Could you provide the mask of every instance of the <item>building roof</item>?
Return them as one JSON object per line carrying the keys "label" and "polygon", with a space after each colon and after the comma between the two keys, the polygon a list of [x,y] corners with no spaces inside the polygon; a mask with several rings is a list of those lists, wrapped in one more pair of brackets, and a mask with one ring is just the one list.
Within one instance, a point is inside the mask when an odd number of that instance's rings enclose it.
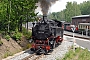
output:
{"label": "building roof", "polygon": [[90,25],[90,23],[79,23],[79,25]]}
{"label": "building roof", "polygon": [[72,23],[64,22],[64,24],[70,24]]}
{"label": "building roof", "polygon": [[90,15],[80,15],[78,16],[74,16],[71,18],[77,18],[86,17],[90,17]]}

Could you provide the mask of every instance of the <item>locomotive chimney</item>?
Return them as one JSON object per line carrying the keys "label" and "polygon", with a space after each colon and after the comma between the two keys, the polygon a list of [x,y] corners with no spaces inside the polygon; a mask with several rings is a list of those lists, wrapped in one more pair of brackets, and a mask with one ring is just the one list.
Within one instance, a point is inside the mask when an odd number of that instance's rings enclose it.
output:
{"label": "locomotive chimney", "polygon": [[47,16],[45,15],[43,15],[43,21],[46,22],[47,20]]}

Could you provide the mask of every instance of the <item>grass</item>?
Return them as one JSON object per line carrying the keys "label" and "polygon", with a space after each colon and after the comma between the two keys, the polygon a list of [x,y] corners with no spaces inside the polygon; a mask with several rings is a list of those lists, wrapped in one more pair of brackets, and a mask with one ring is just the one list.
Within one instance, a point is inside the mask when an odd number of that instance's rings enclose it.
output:
{"label": "grass", "polygon": [[66,53],[65,57],[61,60],[90,60],[90,51],[89,53],[88,49],[85,49],[77,48],[74,53],[72,49],[69,49],[71,50],[67,53]]}
{"label": "grass", "polygon": [[0,47],[3,43],[0,39]]}
{"label": "grass", "polygon": [[23,50],[29,49],[31,46],[31,44],[27,44],[26,47],[23,48]]}
{"label": "grass", "polygon": [[4,58],[9,57],[7,56],[12,56],[14,54],[10,52],[6,52],[3,57]]}
{"label": "grass", "polygon": [[10,52],[8,48],[7,50],[3,56],[1,57],[3,58],[7,58],[8,56],[12,56],[17,53],[23,50],[21,49],[22,50],[17,50],[14,52]]}

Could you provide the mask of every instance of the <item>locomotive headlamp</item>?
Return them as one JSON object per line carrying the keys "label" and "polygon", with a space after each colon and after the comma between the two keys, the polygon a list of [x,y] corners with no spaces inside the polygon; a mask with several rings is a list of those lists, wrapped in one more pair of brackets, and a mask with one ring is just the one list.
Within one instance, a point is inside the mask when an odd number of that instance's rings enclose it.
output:
{"label": "locomotive headlamp", "polygon": [[42,43],[41,39],[40,42],[41,43]]}
{"label": "locomotive headlamp", "polygon": [[53,44],[53,41],[50,41],[50,44]]}

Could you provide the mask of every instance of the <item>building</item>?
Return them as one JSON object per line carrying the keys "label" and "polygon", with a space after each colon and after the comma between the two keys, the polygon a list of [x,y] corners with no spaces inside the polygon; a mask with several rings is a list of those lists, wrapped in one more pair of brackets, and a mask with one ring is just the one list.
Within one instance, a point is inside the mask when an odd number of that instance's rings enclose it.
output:
{"label": "building", "polygon": [[80,16],[76,16],[72,17],[72,24],[78,26],[79,23],[90,23],[90,15],[78,15]]}

